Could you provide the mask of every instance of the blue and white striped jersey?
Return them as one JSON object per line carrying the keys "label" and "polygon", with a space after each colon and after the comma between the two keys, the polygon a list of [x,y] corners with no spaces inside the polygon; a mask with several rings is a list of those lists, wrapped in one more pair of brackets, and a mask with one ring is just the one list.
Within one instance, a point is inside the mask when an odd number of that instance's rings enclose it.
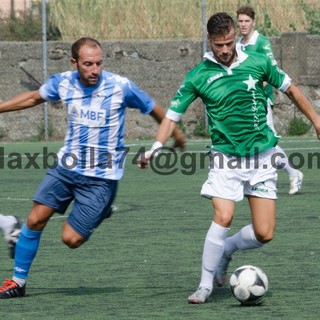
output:
{"label": "blue and white striped jersey", "polygon": [[155,101],[131,81],[126,78],[106,71],[102,71],[100,79],[97,85],[88,87],[83,86],[79,80],[77,71],[70,71],[52,75],[40,89],[40,94],[45,101],[63,101],[66,105],[68,128],[64,145],[58,152],[59,165],[83,175],[114,180],[120,180],[123,175],[125,152],[124,136],[125,132],[125,107],[140,109],[143,114],[151,113],[155,105]]}

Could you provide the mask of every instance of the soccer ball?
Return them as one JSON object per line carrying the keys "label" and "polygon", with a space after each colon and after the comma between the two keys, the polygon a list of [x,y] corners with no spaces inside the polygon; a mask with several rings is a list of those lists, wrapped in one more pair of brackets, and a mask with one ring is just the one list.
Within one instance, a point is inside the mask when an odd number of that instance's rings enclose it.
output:
{"label": "soccer ball", "polygon": [[263,301],[264,297],[268,290],[268,280],[266,274],[259,268],[255,266],[251,265],[244,265],[235,270],[230,278],[229,283],[231,292],[236,299],[243,305],[250,306],[255,305],[259,305]]}

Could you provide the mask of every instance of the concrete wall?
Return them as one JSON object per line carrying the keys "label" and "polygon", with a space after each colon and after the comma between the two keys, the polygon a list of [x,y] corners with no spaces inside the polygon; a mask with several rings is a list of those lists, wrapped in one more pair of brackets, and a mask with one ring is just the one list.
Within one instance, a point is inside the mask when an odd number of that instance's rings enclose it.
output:
{"label": "concrete wall", "polygon": [[[305,33],[284,33],[279,37],[275,37],[270,39],[273,45],[275,55],[281,68],[289,74],[296,84],[298,84],[303,92],[310,100],[319,114],[320,112],[320,57],[319,53],[320,47],[320,36],[316,35],[312,35]],[[280,134],[285,135],[287,131],[289,122],[295,116],[299,118],[305,119],[297,109],[285,95],[275,91],[275,101],[274,116],[277,130]]]}
{"label": "concrete wall", "polygon": [[[105,53],[104,60],[105,68],[111,71],[127,77],[134,81],[157,100],[160,105],[166,108],[181,82],[185,74],[201,60],[201,40],[177,40],[159,41],[152,41],[107,41],[101,42]],[[308,96],[320,114],[320,56],[318,52],[320,48],[320,36],[297,34],[285,34],[271,39],[279,65],[299,84],[304,93]],[[0,101],[24,91],[37,89],[43,81],[42,58],[42,44],[38,42],[0,42]],[[0,124],[0,139],[7,140],[35,139],[43,133],[44,105],[32,109],[11,113],[2,114]],[[47,71],[48,75],[70,69],[70,42],[58,41],[47,43]],[[137,111],[128,110],[127,117],[127,138],[132,139],[153,137],[157,127],[148,117],[140,115]],[[288,127],[289,120],[296,116],[300,116],[286,96],[280,93],[276,93],[275,120],[277,129],[280,134],[285,134]],[[60,105],[49,105],[48,109],[50,126],[49,132],[52,137],[57,139],[63,137],[66,128],[64,107]],[[192,136],[195,129],[203,124],[203,106],[201,101],[196,101],[189,109],[184,118],[185,128],[188,135]]]}

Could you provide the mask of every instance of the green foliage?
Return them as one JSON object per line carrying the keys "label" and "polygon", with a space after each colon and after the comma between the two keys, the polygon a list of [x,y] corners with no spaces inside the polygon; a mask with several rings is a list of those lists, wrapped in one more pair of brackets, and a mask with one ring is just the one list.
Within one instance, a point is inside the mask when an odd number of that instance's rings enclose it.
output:
{"label": "green foliage", "polygon": [[[29,10],[25,12],[21,12],[19,16],[13,15],[8,19],[0,20],[0,41],[42,41],[42,19],[40,14],[34,12],[41,12],[41,2],[38,5],[38,10]],[[59,29],[51,23],[47,21],[47,40],[56,40],[61,39],[61,35]],[[49,16],[49,6],[47,6],[47,16]]]}
{"label": "green foliage", "polygon": [[62,34],[63,39],[73,39],[83,35],[90,35],[97,38],[104,39],[134,39],[149,38],[153,39],[194,37],[196,33],[201,32],[201,7],[193,0],[138,0],[134,1],[130,0],[79,0],[75,1],[63,0],[54,0],[51,5],[51,11],[50,20],[58,27]]}
{"label": "green foliage", "polygon": [[294,118],[289,122],[288,135],[294,136],[298,136],[306,134],[310,129],[312,125],[308,124],[301,119]]}
{"label": "green foliage", "polygon": [[320,7],[319,3],[318,6],[314,8],[312,8],[305,3],[306,2],[302,0],[301,2],[301,6],[305,14],[306,18],[306,19],[308,22],[306,29],[310,34],[320,34]]}
{"label": "green foliage", "polygon": [[264,12],[264,18],[263,23],[260,23],[257,27],[257,29],[260,33],[265,35],[266,36],[275,36],[280,34],[281,33],[280,30],[277,29],[272,26],[271,20],[269,14],[266,12]]}
{"label": "green foliage", "polygon": [[13,15],[9,20],[1,22],[0,27],[0,40],[11,41],[22,41],[35,40],[33,41],[41,40],[41,19],[33,17],[31,14],[27,13],[18,18]]}
{"label": "green foliage", "polygon": [[291,30],[293,31],[291,32],[296,32],[297,30],[295,25],[291,23],[289,25]]}
{"label": "green foliage", "polygon": [[[83,35],[89,35],[101,39],[166,39],[189,38],[198,38],[202,36],[202,23],[201,0],[127,0],[55,0],[50,3],[51,8],[49,19],[58,27],[64,40],[73,39]],[[299,5],[293,5],[293,0],[268,0],[268,5],[265,1],[254,0],[246,2],[251,3],[255,9],[258,20],[258,31],[268,36],[274,36],[284,32],[305,32],[305,17]],[[213,12],[225,11],[234,16],[237,8],[244,3],[239,0],[206,0],[207,19]],[[312,4],[314,0],[304,0]]]}
{"label": "green foliage", "polygon": [[[47,2],[47,40],[74,39],[86,34],[101,39],[161,39],[194,38],[201,37],[201,0],[134,0],[56,0]],[[320,34],[320,11],[319,4],[315,4],[315,0],[302,0],[300,5],[292,5],[293,0],[268,0],[268,7],[258,1],[246,1],[254,6],[258,20],[257,30],[267,36],[274,36],[284,32],[308,32],[312,34]],[[9,19],[0,21],[0,41],[42,41],[41,0],[32,6],[32,10],[22,13],[18,16],[13,16]],[[207,8],[207,14],[220,11],[235,13],[236,8],[243,4],[240,0],[223,1],[219,0],[206,0]]]}
{"label": "green foliage", "polygon": [[207,130],[204,119],[197,119],[196,124],[196,126],[193,132],[193,135],[197,137],[197,136],[200,137],[208,138],[210,137],[208,132],[208,128]]}

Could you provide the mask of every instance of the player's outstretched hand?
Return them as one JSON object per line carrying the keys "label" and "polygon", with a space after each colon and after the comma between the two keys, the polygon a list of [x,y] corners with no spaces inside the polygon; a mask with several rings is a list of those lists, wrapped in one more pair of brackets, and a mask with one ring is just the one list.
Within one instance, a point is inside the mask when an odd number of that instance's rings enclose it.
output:
{"label": "player's outstretched hand", "polygon": [[143,153],[141,153],[137,162],[138,167],[142,169],[148,168],[147,167],[151,159],[159,155],[160,152],[162,147],[163,147],[162,143],[155,141],[151,149]]}
{"label": "player's outstretched hand", "polygon": [[153,150],[149,150],[145,152],[140,154],[139,158],[137,162],[138,167],[142,169],[148,168],[147,167],[152,157]]}

